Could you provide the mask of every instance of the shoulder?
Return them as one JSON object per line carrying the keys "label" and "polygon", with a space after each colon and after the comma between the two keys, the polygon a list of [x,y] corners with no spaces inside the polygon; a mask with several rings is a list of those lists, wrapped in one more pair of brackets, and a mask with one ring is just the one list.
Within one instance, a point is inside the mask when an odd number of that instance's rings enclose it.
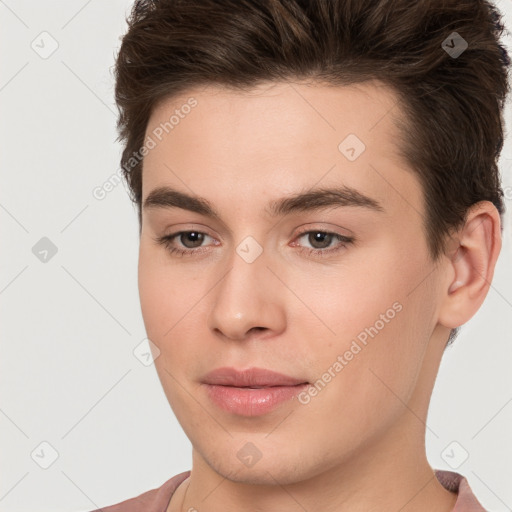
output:
{"label": "shoulder", "polygon": [[166,481],[159,487],[145,492],[137,496],[116,504],[96,509],[90,512],[133,512],[143,510],[146,512],[165,512],[171,498],[176,489],[191,473],[190,470],[176,475]]}

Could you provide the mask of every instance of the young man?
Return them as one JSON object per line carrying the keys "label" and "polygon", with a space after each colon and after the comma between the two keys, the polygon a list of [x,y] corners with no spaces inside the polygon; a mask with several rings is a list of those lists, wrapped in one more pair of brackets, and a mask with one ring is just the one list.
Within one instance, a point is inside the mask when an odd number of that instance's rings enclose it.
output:
{"label": "young man", "polygon": [[456,512],[484,510],[459,473],[431,469],[425,454],[425,431],[429,402],[444,348],[479,308],[487,295],[501,246],[502,195],[496,163],[503,143],[502,110],[507,91],[508,55],[498,41],[503,29],[498,12],[486,1],[332,0],[205,1],[145,0],[134,5],[116,65],[116,97],[120,110],[120,138],[126,142],[122,163],[140,218],[139,289],[143,316],[157,371],[170,405],[193,446],[193,469],[176,475],[157,488],[103,511],[323,511]]}

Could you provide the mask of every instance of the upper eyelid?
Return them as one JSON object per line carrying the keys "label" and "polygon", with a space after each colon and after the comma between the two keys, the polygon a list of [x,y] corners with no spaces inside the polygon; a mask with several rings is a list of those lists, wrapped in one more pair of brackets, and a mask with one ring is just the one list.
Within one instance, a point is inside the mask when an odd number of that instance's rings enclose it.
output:
{"label": "upper eyelid", "polygon": [[[326,227],[322,226],[321,227],[311,226],[304,226],[304,229],[300,228],[299,229],[295,236],[306,233],[312,231],[317,231],[344,236],[348,238],[353,237],[353,234],[346,228],[342,228],[346,233],[339,233],[333,228]],[[181,229],[176,231],[172,231],[168,236],[182,234],[182,233],[197,232],[208,235],[213,238],[217,238],[208,232],[208,228],[201,226],[198,228],[191,228]],[[275,225],[271,228],[273,229],[277,226]],[[316,223],[307,223],[310,224],[318,224]]]}

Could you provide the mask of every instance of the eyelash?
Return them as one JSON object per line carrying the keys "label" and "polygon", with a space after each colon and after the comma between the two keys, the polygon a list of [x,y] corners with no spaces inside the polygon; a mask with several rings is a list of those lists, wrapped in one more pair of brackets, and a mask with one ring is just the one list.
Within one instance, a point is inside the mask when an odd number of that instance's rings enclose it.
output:
{"label": "eyelash", "polygon": [[[341,243],[336,248],[330,249],[314,249],[303,247],[299,248],[299,253],[303,253],[306,252],[308,256],[318,257],[321,258],[329,256],[340,251],[350,244],[354,243],[354,237],[347,237],[337,233],[319,230],[310,230],[301,231],[297,236],[299,238],[306,234],[315,233],[321,233],[325,235],[332,235]],[[156,242],[162,245],[167,249],[169,253],[179,257],[186,256],[191,256],[205,252],[205,248],[203,247],[192,249],[180,249],[172,246],[173,240],[183,234],[196,233],[203,235],[210,236],[205,233],[193,230],[194,231],[181,231],[160,237],[155,238]]]}

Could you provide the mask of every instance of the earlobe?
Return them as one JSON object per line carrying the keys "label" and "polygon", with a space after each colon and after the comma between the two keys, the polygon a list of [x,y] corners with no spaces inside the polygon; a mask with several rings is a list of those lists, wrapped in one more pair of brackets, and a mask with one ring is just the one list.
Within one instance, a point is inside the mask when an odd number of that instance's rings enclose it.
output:
{"label": "earlobe", "polygon": [[449,257],[450,273],[450,280],[447,284],[445,295],[439,316],[439,323],[451,329],[458,327],[468,321],[480,307],[488,292],[493,277],[495,265],[501,248],[501,227],[499,214],[495,206],[487,200],[476,204],[469,210],[465,224],[459,231],[457,237],[458,249]]}

